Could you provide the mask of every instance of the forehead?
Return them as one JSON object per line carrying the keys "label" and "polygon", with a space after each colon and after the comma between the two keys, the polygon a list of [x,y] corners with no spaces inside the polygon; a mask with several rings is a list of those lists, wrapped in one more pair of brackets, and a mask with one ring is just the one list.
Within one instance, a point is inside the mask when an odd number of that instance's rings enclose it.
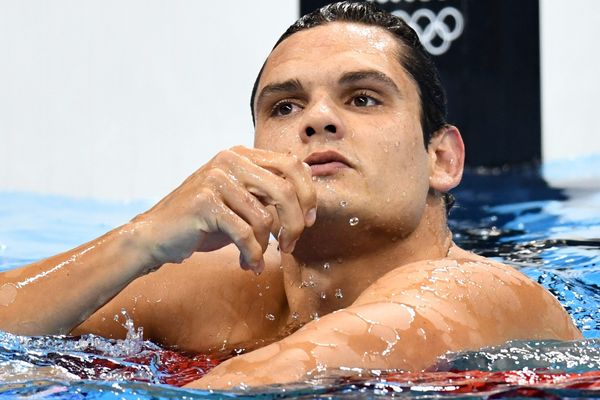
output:
{"label": "forehead", "polygon": [[376,70],[384,73],[394,80],[399,87],[414,86],[412,80],[403,68],[399,62],[402,49],[397,40],[391,33],[379,27],[347,22],[333,22],[298,32],[289,37],[273,50],[266,63],[259,84],[259,89],[270,83],[292,79],[298,79],[305,82],[329,77],[333,79],[345,72],[360,70]]}

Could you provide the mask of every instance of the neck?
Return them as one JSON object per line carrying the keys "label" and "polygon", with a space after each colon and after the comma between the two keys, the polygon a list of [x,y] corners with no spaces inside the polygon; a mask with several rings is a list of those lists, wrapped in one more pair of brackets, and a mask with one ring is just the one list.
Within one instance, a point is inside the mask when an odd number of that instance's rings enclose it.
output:
{"label": "neck", "polygon": [[447,227],[444,206],[434,199],[429,202],[416,229],[402,237],[393,237],[387,229],[378,229],[372,226],[353,230],[354,235],[341,235],[332,230],[325,230],[326,234],[317,241],[318,235],[314,232],[307,237],[312,241],[301,238],[293,254],[282,254],[281,259],[284,270],[285,286],[292,317],[303,322],[348,306],[354,302],[358,296],[377,280],[387,273],[404,265],[419,261],[442,258],[446,256],[451,245],[451,235]]}

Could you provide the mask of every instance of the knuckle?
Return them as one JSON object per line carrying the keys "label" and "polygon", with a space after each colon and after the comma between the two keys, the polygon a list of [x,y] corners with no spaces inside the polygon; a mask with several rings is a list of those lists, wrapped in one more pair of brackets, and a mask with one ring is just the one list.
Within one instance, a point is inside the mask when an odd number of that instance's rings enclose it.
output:
{"label": "knuckle", "polygon": [[298,237],[302,233],[304,226],[304,224],[299,224],[293,223],[287,225],[286,228],[287,233],[289,237]]}
{"label": "knuckle", "polygon": [[288,201],[293,200],[296,196],[296,194],[293,186],[290,182],[286,181],[284,181],[281,186],[280,188],[280,192],[284,199]]}
{"label": "knuckle", "polygon": [[227,150],[234,152],[242,151],[245,150],[245,147],[241,145],[236,145],[231,147]]}
{"label": "knuckle", "polygon": [[253,230],[250,226],[246,225],[244,227],[240,228],[240,229],[237,235],[239,241],[247,245],[254,237],[254,232]]}
{"label": "knuckle", "polygon": [[307,165],[301,161],[298,157],[294,155],[293,158],[293,164],[295,169],[300,170],[304,169],[304,165]]}
{"label": "knuckle", "polygon": [[310,190],[308,196],[308,204],[310,208],[312,208],[316,206],[317,200],[316,190]]}
{"label": "knuckle", "polygon": [[220,163],[225,164],[230,164],[234,162],[238,158],[238,154],[234,151],[231,149],[227,149],[229,150],[224,150],[218,153],[218,155],[214,158],[218,161],[219,165]]}
{"label": "knuckle", "polygon": [[274,218],[271,214],[267,212],[261,218],[261,224],[265,227],[270,230],[270,229],[274,222]]}
{"label": "knuckle", "polygon": [[195,199],[196,203],[202,206],[211,205],[213,205],[217,203],[217,197],[215,193],[211,190],[206,188],[203,188],[195,195]]}
{"label": "knuckle", "polygon": [[257,200],[249,191],[248,193],[247,189],[242,192],[242,199],[241,199],[245,206],[249,207],[253,207],[257,204]]}
{"label": "knuckle", "polygon": [[297,171],[299,167],[300,169],[302,163],[296,155],[290,155],[290,156],[283,158],[282,162],[285,169],[290,172]]}
{"label": "knuckle", "polygon": [[226,180],[226,174],[219,168],[211,168],[206,172],[205,177],[205,181],[210,184],[214,184],[221,183],[225,180]]}
{"label": "knuckle", "polygon": [[271,227],[273,223],[273,217],[269,215],[270,216],[262,216],[258,218],[254,225],[254,227],[255,233],[257,238],[262,238],[269,235]]}

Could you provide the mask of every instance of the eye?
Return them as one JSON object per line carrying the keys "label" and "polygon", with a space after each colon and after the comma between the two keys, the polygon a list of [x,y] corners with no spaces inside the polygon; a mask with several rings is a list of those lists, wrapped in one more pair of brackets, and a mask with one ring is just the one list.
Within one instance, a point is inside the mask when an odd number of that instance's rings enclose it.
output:
{"label": "eye", "polygon": [[381,104],[380,101],[379,101],[372,97],[363,93],[352,98],[351,103],[353,105],[357,107],[370,107],[375,106]]}
{"label": "eye", "polygon": [[280,101],[273,106],[272,111],[272,116],[286,116],[291,114],[299,108],[299,106],[289,101]]}

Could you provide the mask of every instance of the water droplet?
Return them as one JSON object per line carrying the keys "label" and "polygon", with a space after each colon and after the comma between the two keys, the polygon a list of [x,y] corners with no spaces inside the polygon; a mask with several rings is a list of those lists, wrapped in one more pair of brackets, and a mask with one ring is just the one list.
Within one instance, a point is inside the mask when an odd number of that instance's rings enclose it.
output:
{"label": "water droplet", "polygon": [[327,367],[323,364],[319,362],[320,363],[317,363],[316,371],[319,373],[321,373],[327,370]]}
{"label": "water droplet", "polygon": [[308,281],[302,281],[299,287],[300,288],[310,287],[311,288],[316,286],[316,283],[312,280],[312,276],[311,278],[310,276]]}
{"label": "water droplet", "polygon": [[351,226],[355,226],[359,223],[359,219],[356,217],[352,217],[351,219],[350,217],[349,223]]}
{"label": "water droplet", "polygon": [[269,313],[268,312],[265,316],[266,319],[272,321],[276,320],[275,319],[275,316],[273,314]]}
{"label": "water droplet", "polygon": [[320,298],[322,299],[326,299],[326,297],[327,297],[325,292],[321,292],[320,294]]}
{"label": "water droplet", "polygon": [[327,262],[323,264],[323,269],[327,270],[330,269],[330,264],[331,263]]}
{"label": "water droplet", "polygon": [[316,312],[314,312],[310,314],[310,318],[314,320],[318,320],[319,318],[319,314]]}
{"label": "water droplet", "polygon": [[292,319],[296,320],[299,319],[300,316],[298,312],[293,312],[291,315]]}
{"label": "water droplet", "polygon": [[348,203],[346,202],[348,201],[343,200],[341,201],[340,202],[340,206],[342,207],[346,207]]}
{"label": "water droplet", "polygon": [[342,289],[338,289],[340,288],[336,289],[335,293],[335,297],[339,299],[343,298],[343,294]]}

